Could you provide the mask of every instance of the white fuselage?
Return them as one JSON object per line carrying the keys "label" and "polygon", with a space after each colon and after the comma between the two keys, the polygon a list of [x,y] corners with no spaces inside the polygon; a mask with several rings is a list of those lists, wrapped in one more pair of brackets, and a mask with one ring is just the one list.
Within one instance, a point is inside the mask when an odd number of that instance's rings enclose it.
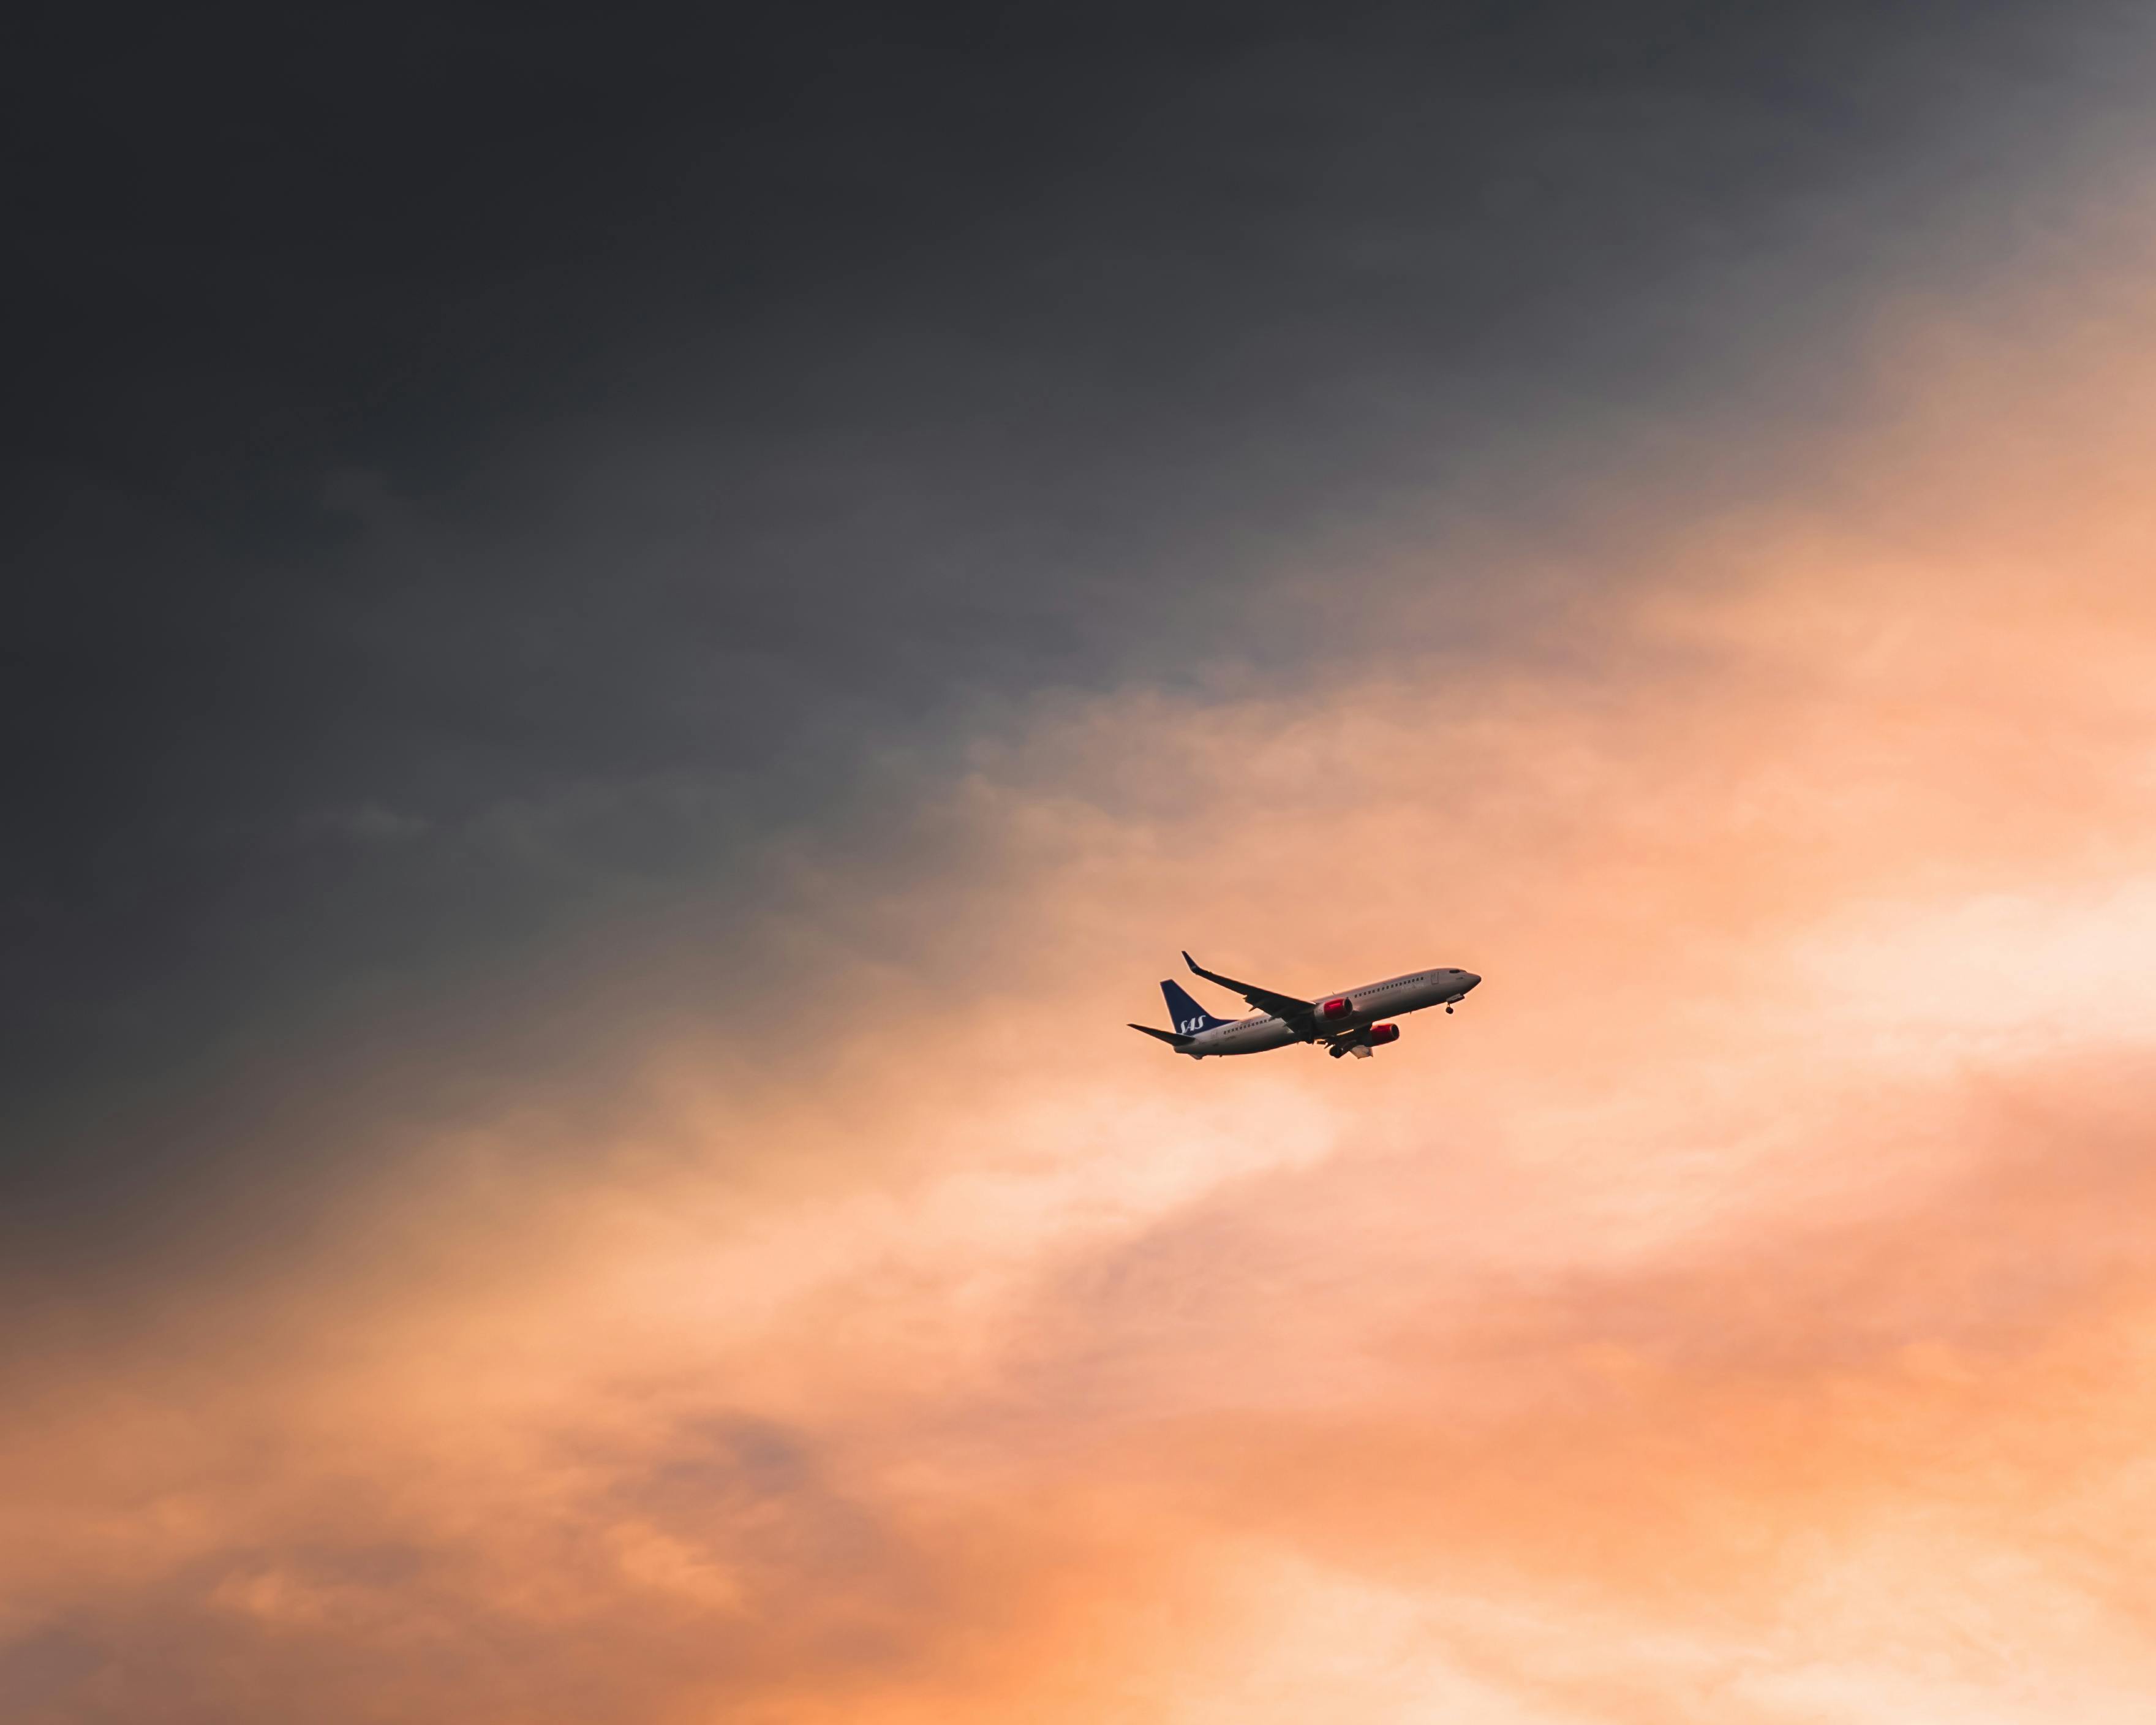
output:
{"label": "white fuselage", "polygon": [[[1481,980],[1478,974],[1455,968],[1435,968],[1407,974],[1321,997],[1318,1006],[1344,1000],[1346,1012],[1318,1019],[1319,1031],[1328,1036],[1363,1029],[1378,1022],[1438,1005],[1450,1005],[1460,1000]],[[1202,1031],[1179,1050],[1195,1058],[1252,1054],[1282,1047],[1303,1040],[1278,1016],[1260,1014]]]}

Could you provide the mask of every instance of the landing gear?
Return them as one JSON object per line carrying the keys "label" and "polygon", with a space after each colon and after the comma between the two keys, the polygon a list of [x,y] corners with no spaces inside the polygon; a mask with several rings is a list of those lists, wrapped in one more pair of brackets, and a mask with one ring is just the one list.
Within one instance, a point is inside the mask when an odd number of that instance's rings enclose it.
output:
{"label": "landing gear", "polygon": [[1445,1009],[1448,1015],[1452,1014],[1454,1011],[1453,1005],[1448,1004]]}

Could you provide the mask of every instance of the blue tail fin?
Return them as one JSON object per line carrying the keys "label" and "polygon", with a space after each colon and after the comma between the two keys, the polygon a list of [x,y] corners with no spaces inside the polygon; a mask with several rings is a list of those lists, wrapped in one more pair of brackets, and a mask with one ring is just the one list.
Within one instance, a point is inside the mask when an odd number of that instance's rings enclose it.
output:
{"label": "blue tail fin", "polygon": [[1229,1022],[1212,1016],[1173,980],[1163,980],[1161,986],[1172,1021],[1178,1033],[1184,1035],[1193,1035]]}

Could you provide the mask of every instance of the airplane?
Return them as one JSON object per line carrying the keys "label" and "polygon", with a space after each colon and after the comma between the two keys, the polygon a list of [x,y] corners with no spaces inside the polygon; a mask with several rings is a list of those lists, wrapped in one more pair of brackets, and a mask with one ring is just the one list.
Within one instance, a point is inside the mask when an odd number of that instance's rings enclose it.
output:
{"label": "airplane", "polygon": [[1370,1058],[1375,1048],[1399,1040],[1398,1025],[1377,1020],[1442,1004],[1447,1013],[1483,979],[1477,974],[1456,968],[1435,968],[1404,975],[1311,1000],[1266,990],[1203,968],[1185,951],[1182,955],[1192,973],[1240,995],[1258,1013],[1235,1022],[1213,1017],[1172,978],[1159,984],[1176,1028],[1169,1032],[1137,1024],[1128,1025],[1194,1058],[1253,1054],[1299,1043],[1326,1047],[1332,1057]]}

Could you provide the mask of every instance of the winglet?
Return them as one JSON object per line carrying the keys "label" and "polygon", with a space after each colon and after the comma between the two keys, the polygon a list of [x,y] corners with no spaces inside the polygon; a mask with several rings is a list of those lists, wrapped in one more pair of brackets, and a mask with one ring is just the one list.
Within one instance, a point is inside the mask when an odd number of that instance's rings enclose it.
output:
{"label": "winglet", "polygon": [[1203,976],[1209,975],[1195,962],[1186,950],[1182,952],[1187,965],[1193,973]]}

